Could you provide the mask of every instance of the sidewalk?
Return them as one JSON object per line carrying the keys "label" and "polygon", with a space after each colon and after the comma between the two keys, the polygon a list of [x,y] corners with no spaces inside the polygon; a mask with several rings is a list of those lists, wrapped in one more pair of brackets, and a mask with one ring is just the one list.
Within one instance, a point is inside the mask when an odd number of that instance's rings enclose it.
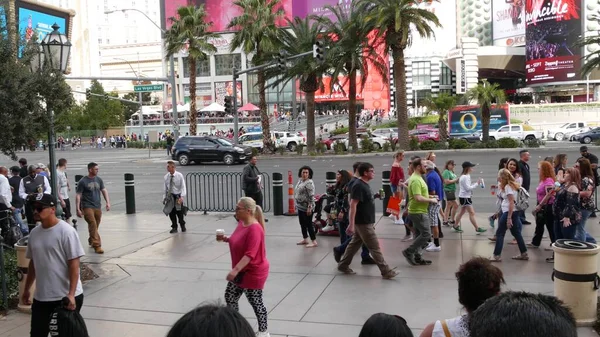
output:
{"label": "sidewalk", "polygon": [[[385,216],[378,224],[377,230],[387,262],[401,273],[395,280],[382,280],[376,266],[362,266],[358,257],[351,265],[358,275],[350,276],[337,274],[331,248],[340,243],[338,237],[318,237],[319,248],[309,249],[296,246],[300,233],[297,217],[276,217],[268,215],[270,221],[267,225],[267,252],[271,265],[271,273],[265,289],[265,304],[269,312],[269,330],[273,336],[358,336],[361,326],[372,313],[385,312],[404,316],[416,337],[428,323],[435,319],[454,317],[462,312],[457,299],[457,285],[454,274],[459,265],[474,256],[490,256],[494,246],[486,239],[492,234],[476,235],[471,225],[462,225],[465,232],[461,236],[445,228],[442,253],[426,253],[434,265],[426,267],[410,267],[400,253],[408,244],[399,241],[404,235],[404,227],[395,225]],[[215,242],[215,229],[222,228],[230,234],[236,225],[230,214],[188,215],[188,233],[169,234],[170,226],[168,219],[161,213],[140,213],[130,216],[106,213],[103,217],[100,231],[103,239],[104,255],[96,255],[87,245],[87,233],[84,222],[78,229],[87,254],[83,259],[100,277],[85,284],[85,298],[82,312],[92,337],[164,337],[173,323],[185,313],[201,303],[221,301],[226,283],[225,278],[231,266],[227,244]],[[553,285],[551,280],[552,266],[544,261],[551,254],[542,250],[531,250],[529,262],[509,260],[517,251],[517,246],[505,245],[503,262],[497,266],[503,270],[507,283],[503,290],[520,290],[553,294]],[[0,337],[20,337],[29,335],[29,316],[14,312],[0,321]],[[256,327],[253,311],[243,297],[240,304],[242,314]],[[579,328],[579,337],[598,336],[589,328]],[[594,235],[600,234],[596,220],[592,219],[588,227]],[[526,241],[531,238],[535,226],[525,226]],[[479,217],[480,224],[488,223],[484,218]],[[546,238],[542,245],[548,246]]]}

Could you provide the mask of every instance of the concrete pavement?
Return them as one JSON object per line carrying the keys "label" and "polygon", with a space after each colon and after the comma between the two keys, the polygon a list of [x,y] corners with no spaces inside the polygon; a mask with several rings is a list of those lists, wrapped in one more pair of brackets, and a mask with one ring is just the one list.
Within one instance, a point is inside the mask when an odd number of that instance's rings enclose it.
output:
{"label": "concrete pavement", "polygon": [[[423,267],[410,267],[400,253],[409,243],[399,242],[404,235],[404,227],[395,225],[385,217],[378,223],[377,230],[387,262],[401,273],[395,280],[382,280],[376,266],[362,266],[358,257],[351,265],[358,275],[342,275],[337,272],[331,249],[340,242],[338,237],[318,237],[319,247],[308,249],[294,245],[300,236],[297,217],[276,217],[269,215],[270,221],[267,225],[267,254],[271,263],[271,272],[265,288],[265,303],[269,312],[269,330],[275,336],[357,336],[363,323],[373,313],[384,312],[403,316],[417,336],[426,324],[436,319],[454,317],[462,312],[457,296],[457,285],[454,274],[459,265],[474,256],[490,256],[494,246],[486,239],[493,234],[476,235],[471,225],[463,224],[464,234],[456,234],[446,229],[441,253],[426,253],[434,265]],[[78,229],[88,255],[83,259],[100,277],[85,284],[84,316],[91,336],[118,337],[163,337],[179,317],[201,303],[222,301],[226,275],[231,267],[227,244],[215,242],[215,229],[222,228],[230,234],[236,225],[231,214],[188,215],[188,233],[169,234],[169,220],[163,214],[144,212],[128,216],[114,212],[104,213],[100,229],[106,254],[97,256],[86,244],[87,234],[84,222]],[[504,251],[505,261],[497,265],[503,270],[507,283],[504,289],[521,290],[553,294],[553,285],[551,279],[552,265],[545,262],[550,253],[543,250],[530,250],[531,261],[512,261],[509,257],[517,253],[517,246],[505,245]],[[0,337],[27,336],[29,329],[29,315],[12,313],[0,322]],[[254,315],[246,300],[241,298],[241,313],[256,327]],[[599,238],[599,225],[593,218],[587,228]],[[597,336],[590,328],[580,328],[579,337]],[[525,226],[526,241],[531,239],[535,226]],[[482,212],[478,217],[479,223],[488,224]],[[546,238],[542,245],[547,246],[549,242]]]}

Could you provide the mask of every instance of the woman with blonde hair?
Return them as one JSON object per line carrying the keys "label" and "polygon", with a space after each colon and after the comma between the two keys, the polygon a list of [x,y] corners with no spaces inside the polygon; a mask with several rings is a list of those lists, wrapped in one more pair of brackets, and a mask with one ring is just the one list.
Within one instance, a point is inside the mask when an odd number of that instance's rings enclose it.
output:
{"label": "woman with blonde hair", "polygon": [[265,238],[265,222],[262,210],[252,198],[244,197],[238,201],[236,208],[236,217],[238,225],[230,237],[222,235],[222,241],[229,243],[232,265],[232,269],[226,277],[228,282],[225,294],[225,300],[228,306],[239,312],[238,302],[244,292],[253,309],[257,318],[259,330],[256,336],[268,337],[267,310],[263,302],[263,289],[269,273],[269,262],[266,257]]}
{"label": "woman with blonde hair", "polygon": [[504,241],[505,234],[508,228],[517,241],[518,246],[520,251],[520,255],[514,256],[513,259],[518,260],[528,260],[527,248],[521,233],[522,226],[518,211],[516,210],[515,203],[520,186],[516,181],[514,177],[508,169],[504,169],[500,171],[500,183],[498,191],[498,196],[502,199],[501,206],[502,215],[500,217],[496,234],[496,241],[493,256],[491,259],[492,262],[500,262]]}

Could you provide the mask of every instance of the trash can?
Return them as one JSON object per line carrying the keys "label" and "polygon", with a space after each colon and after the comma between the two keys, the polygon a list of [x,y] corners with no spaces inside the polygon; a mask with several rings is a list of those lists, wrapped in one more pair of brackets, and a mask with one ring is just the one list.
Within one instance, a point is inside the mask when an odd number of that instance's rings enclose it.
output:
{"label": "trash can", "polygon": [[559,239],[553,244],[554,256],[554,270],[552,276],[554,283],[554,292],[555,296],[564,302],[571,310],[579,326],[591,326],[597,321],[597,306],[598,298],[597,291],[600,285],[600,278],[597,273],[598,271],[598,254],[600,251],[600,246],[593,244],[575,240]]}
{"label": "trash can", "polygon": [[[24,291],[28,270],[29,262],[30,260],[26,258],[26,252],[28,241],[28,237],[25,237],[17,242],[15,245],[17,256],[17,277],[19,284],[19,303],[17,307],[18,311],[26,313],[31,313],[31,306],[26,304],[22,302],[22,294]],[[35,288],[35,281],[30,290],[30,300],[33,301],[33,295]]]}

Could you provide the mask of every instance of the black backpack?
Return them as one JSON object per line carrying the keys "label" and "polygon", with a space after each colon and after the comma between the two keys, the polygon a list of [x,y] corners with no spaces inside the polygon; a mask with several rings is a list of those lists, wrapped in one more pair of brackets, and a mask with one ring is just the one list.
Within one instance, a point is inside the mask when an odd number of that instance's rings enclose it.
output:
{"label": "black backpack", "polygon": [[49,327],[50,335],[52,337],[89,337],[86,325],[83,318],[79,312],[75,310],[71,310],[67,309],[69,302],[68,298],[66,297],[62,299],[62,305],[53,311],[51,318]]}

